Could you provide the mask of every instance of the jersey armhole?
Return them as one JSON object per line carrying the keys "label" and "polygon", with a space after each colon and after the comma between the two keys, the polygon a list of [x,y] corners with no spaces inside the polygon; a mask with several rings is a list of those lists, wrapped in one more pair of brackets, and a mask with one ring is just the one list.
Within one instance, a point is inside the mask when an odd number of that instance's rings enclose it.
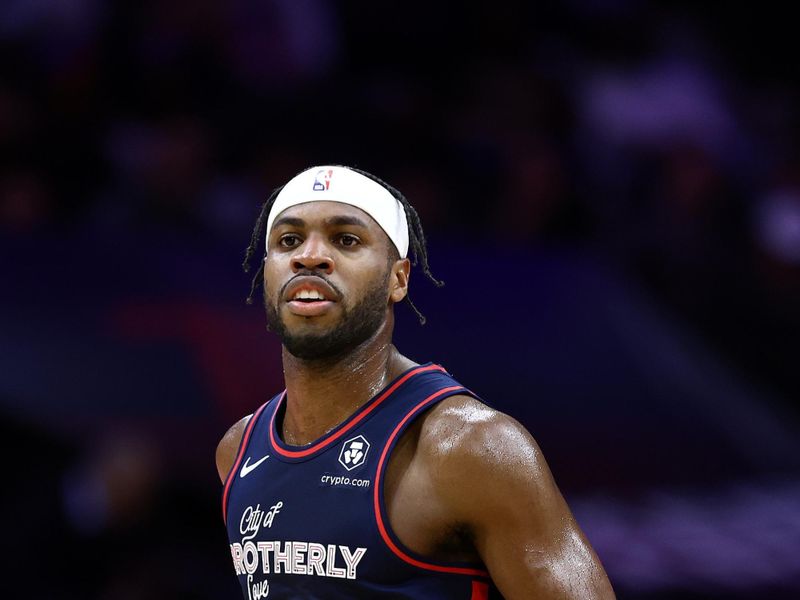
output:
{"label": "jersey armhole", "polygon": [[252,432],[265,408],[269,405],[272,399],[262,405],[253,415],[246,426],[239,444],[234,462],[226,478],[222,496],[222,510],[223,520],[227,525],[227,510],[228,500],[233,481],[241,463],[243,457],[248,446]]}
{"label": "jersey armhole", "polygon": [[[395,427],[381,451],[376,473],[376,483],[373,495],[373,507],[378,531],[384,543],[393,554],[410,565],[426,570],[489,579],[490,575],[482,563],[450,563],[434,561],[418,554],[405,546],[395,534],[390,525],[385,505],[383,489],[383,481],[389,457],[401,435],[420,414],[445,398],[455,395],[467,395],[481,401],[477,395],[460,385],[440,389],[427,397],[412,408]],[[480,593],[484,588],[482,584],[472,590],[479,592],[474,598],[484,598]]]}

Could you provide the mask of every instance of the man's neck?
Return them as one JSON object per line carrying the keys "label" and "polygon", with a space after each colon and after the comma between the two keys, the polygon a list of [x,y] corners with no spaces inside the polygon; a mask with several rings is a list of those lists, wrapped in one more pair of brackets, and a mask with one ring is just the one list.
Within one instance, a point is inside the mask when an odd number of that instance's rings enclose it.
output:
{"label": "man's neck", "polygon": [[284,442],[291,445],[305,445],[319,438],[345,420],[396,377],[415,364],[401,355],[391,343],[390,337],[379,333],[350,353],[334,360],[322,361],[306,361],[293,356],[284,347],[283,352],[284,374],[287,392],[287,403],[281,431]]}

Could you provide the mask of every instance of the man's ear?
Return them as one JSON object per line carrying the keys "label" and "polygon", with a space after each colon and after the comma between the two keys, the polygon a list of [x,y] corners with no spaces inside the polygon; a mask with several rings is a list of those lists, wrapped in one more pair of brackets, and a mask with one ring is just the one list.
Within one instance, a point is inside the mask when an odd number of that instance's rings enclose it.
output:
{"label": "man's ear", "polygon": [[407,296],[411,266],[408,257],[394,262],[391,269],[390,282],[390,298],[394,304],[401,301]]}

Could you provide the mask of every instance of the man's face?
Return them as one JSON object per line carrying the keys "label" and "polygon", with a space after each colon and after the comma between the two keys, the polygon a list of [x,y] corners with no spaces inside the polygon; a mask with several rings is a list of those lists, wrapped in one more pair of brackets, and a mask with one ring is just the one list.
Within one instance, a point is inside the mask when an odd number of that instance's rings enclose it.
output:
{"label": "man's face", "polygon": [[293,206],[279,214],[268,236],[268,250],[264,271],[264,298],[269,327],[278,334],[287,350],[296,357],[309,360],[339,356],[347,353],[371,337],[385,321],[391,303],[399,301],[405,296],[408,274],[408,260],[391,261],[393,247],[385,233],[372,218],[359,208],[337,202],[319,201]]}

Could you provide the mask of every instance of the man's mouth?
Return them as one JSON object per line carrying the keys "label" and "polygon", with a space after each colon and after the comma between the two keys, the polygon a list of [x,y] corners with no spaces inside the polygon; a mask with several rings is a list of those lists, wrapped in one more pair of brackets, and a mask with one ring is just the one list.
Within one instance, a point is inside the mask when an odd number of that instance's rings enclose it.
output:
{"label": "man's mouth", "polygon": [[298,316],[309,317],[320,316],[326,313],[334,306],[335,302],[331,300],[326,292],[318,288],[323,287],[317,282],[303,282],[294,290],[290,292],[287,303],[290,312]]}
{"label": "man's mouth", "polygon": [[291,302],[289,301],[311,302],[324,300],[335,301],[338,297],[336,289],[330,284],[322,278],[314,276],[299,276],[292,279],[288,284],[283,293],[284,301]]}
{"label": "man's mouth", "polygon": [[317,290],[311,289],[301,289],[296,292],[290,301],[297,301],[301,302],[308,303],[324,300],[327,300],[322,293]]}
{"label": "man's mouth", "polygon": [[289,312],[298,316],[309,317],[324,315],[334,307],[339,296],[333,286],[323,279],[313,276],[300,276],[293,279],[288,285],[284,296]]}

